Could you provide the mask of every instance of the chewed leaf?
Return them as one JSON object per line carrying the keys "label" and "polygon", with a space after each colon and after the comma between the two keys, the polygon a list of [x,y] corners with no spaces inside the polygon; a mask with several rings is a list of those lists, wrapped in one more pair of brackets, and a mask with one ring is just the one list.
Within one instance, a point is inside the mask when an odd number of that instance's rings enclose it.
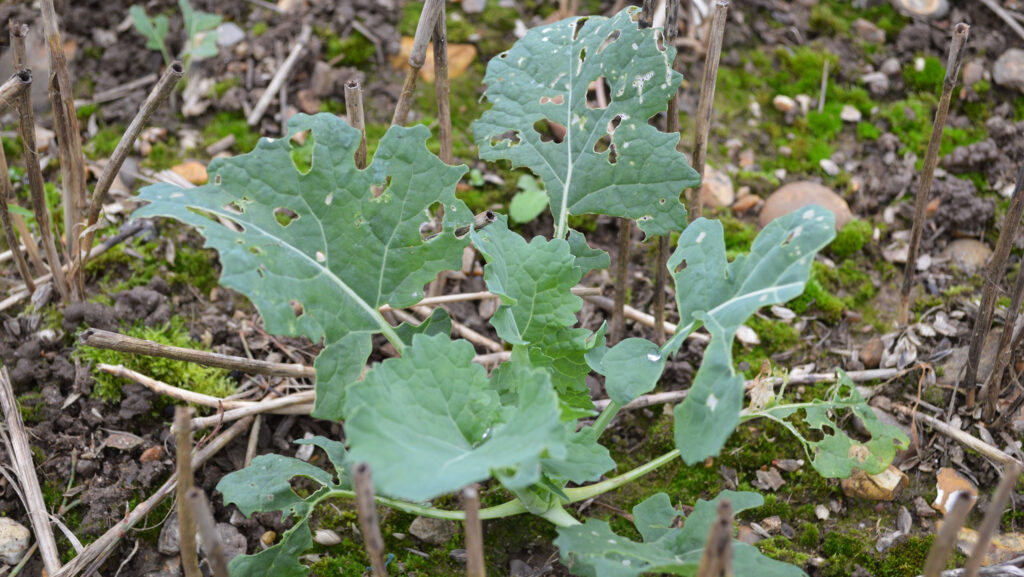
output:
{"label": "chewed leaf", "polygon": [[230,576],[258,577],[306,577],[309,573],[310,569],[300,563],[299,557],[313,546],[313,542],[308,519],[303,519],[284,534],[280,543],[252,555],[238,555],[231,560],[228,567]]}
{"label": "chewed leaf", "polygon": [[678,248],[667,262],[674,277],[680,317],[679,330],[664,348],[667,354],[676,351],[685,338],[702,322],[709,328],[712,338],[688,396],[675,410],[675,440],[684,460],[691,464],[717,454],[738,423],[743,399],[743,379],[735,373],[731,352],[733,339],[740,326],[761,307],[782,303],[801,294],[808,279],[814,255],[835,236],[833,214],[816,204],[772,221],[755,239],[749,254],[737,256],[731,263],[726,258],[723,228],[720,222],[698,219],[681,234]]}
{"label": "chewed leaf", "polygon": [[247,468],[227,474],[218,484],[217,488],[223,495],[225,503],[234,503],[244,515],[249,516],[255,512],[282,511],[286,517],[292,514],[299,518],[310,513],[310,507],[306,500],[295,493],[290,484],[291,480],[296,477],[304,477],[316,482],[325,487],[334,487],[332,475],[315,466],[297,459],[275,454],[257,456]]}
{"label": "chewed leaf", "polygon": [[[422,298],[422,287],[442,270],[459,268],[466,239],[455,238],[454,228],[472,222],[472,214],[454,195],[455,185],[467,168],[446,165],[424,147],[430,132],[424,126],[391,128],[383,138],[371,164],[364,171],[357,168],[353,159],[360,142],[360,132],[332,114],[296,115],[289,121],[289,138],[260,141],[253,153],[210,162],[208,185],[189,190],[161,183],[142,189],[140,199],[150,203],[136,211],[135,217],[170,216],[197,228],[206,237],[206,246],[219,250],[222,267],[221,283],[246,295],[258,308],[269,333],[306,336],[315,342],[323,340],[325,349],[317,361],[316,417],[340,419],[346,385],[357,378],[369,352],[371,333],[392,331],[376,310],[382,305],[407,306]],[[440,201],[445,207],[444,233],[424,241],[419,228],[429,221],[429,208]],[[307,146],[311,143],[311,165],[300,170],[291,156],[290,137],[306,132]]]}
{"label": "chewed leaf", "polygon": [[[699,500],[681,528],[674,527],[674,521],[683,514],[672,506],[667,495],[659,492],[633,508],[633,519],[638,532],[643,536],[643,542],[636,542],[612,532],[607,522],[592,519],[581,525],[558,528],[559,537],[555,541],[563,561],[575,575],[591,577],[635,577],[643,574],[668,573],[675,575],[694,575],[700,562],[708,532],[716,516],[715,509],[720,500],[728,499],[737,513],[762,504],[764,498],[754,493],[725,491],[711,501]],[[756,548],[734,540],[733,568],[736,575],[757,575],[761,577],[800,577],[805,575],[799,568],[764,557]]]}
{"label": "chewed leaf", "polygon": [[568,431],[559,418],[558,400],[545,373],[534,371],[525,373],[531,381],[520,384],[516,406],[503,406],[483,367],[473,363],[474,349],[467,341],[452,341],[444,335],[416,335],[401,358],[385,360],[350,388],[346,411],[346,431],[350,445],[349,462],[368,462],[373,468],[376,487],[381,494],[417,501],[429,499],[490,477],[494,470],[500,470],[522,488],[540,479],[541,458],[565,458]]}
{"label": "chewed leaf", "polygon": [[[660,30],[640,29],[635,19],[638,9],[629,7],[612,18],[588,17],[571,18],[532,29],[508,51],[488,62],[485,96],[494,106],[472,125],[481,158],[488,160],[509,159],[514,167],[526,166],[543,180],[558,233],[565,234],[568,215],[598,213],[637,219],[641,229],[649,235],[660,235],[686,227],[686,211],[678,199],[683,190],[699,183],[700,178],[677,149],[678,135],[663,133],[647,123],[647,119],[665,110],[682,77],[672,69],[675,48],[659,45]],[[607,107],[588,102],[588,88],[594,81],[607,84]],[[546,140],[544,124],[557,123],[566,128],[563,141]]]}

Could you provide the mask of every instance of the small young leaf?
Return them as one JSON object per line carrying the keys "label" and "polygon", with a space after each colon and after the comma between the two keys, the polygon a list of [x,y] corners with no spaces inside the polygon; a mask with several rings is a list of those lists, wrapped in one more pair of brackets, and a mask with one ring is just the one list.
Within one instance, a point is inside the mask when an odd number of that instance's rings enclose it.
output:
{"label": "small young leaf", "polygon": [[350,386],[346,408],[346,431],[350,445],[349,462],[367,461],[373,468],[378,493],[416,501],[427,500],[488,478],[494,469],[507,470],[520,489],[540,479],[540,457],[565,458],[566,428],[559,420],[558,400],[544,372],[529,372],[531,382],[520,383],[517,406],[503,406],[483,367],[473,363],[474,349],[466,340],[454,341],[443,335],[416,335],[402,357],[386,360],[369,371],[363,381]]}
{"label": "small young leaf", "polygon": [[605,387],[610,398],[618,404],[623,405],[654,388],[666,365],[666,356],[656,343],[640,338],[628,338],[609,349],[602,347],[591,350],[587,355],[587,361],[594,370],[606,377]]}
{"label": "small young leaf", "polygon": [[547,207],[549,201],[544,189],[538,185],[534,178],[524,174],[519,177],[517,185],[520,190],[512,199],[509,205],[509,216],[514,222],[521,223],[532,221]]}
{"label": "small young leaf", "polygon": [[[640,228],[649,235],[661,235],[686,226],[686,212],[678,197],[683,190],[701,182],[699,177],[676,147],[679,135],[663,133],[646,122],[664,109],[679,85],[682,77],[671,68],[675,53],[673,46],[659,47],[658,30],[638,28],[638,8],[628,8],[613,17],[585,17],[571,18],[529,30],[510,50],[489,61],[485,78],[486,97],[493,105],[472,127],[481,158],[488,160],[510,160],[513,167],[526,166],[543,180],[559,235],[564,235],[569,214],[598,213],[637,219]],[[604,108],[591,107],[587,99],[588,85],[606,79],[608,105]],[[554,122],[566,128],[562,142],[546,141],[535,126]]]}
{"label": "small young leaf", "polygon": [[[208,185],[186,191],[164,183],[143,188],[139,198],[149,203],[135,213],[137,217],[169,216],[196,227],[206,238],[206,245],[221,252],[222,284],[245,294],[258,308],[269,333],[306,336],[315,342],[323,340],[325,349],[317,360],[315,417],[340,419],[347,384],[357,379],[371,348],[371,333],[381,332],[398,341],[398,336],[377,310],[382,304],[405,307],[423,298],[422,287],[441,271],[461,266],[462,251],[468,240],[454,237],[454,228],[472,223],[472,214],[454,194],[455,186],[467,167],[446,165],[425,149],[430,130],[421,125],[410,128],[393,126],[381,140],[372,163],[363,171],[353,161],[361,133],[330,113],[313,116],[298,114],[289,121],[288,139],[262,140],[251,154],[211,161]],[[312,142],[311,168],[301,171],[290,155],[290,137],[308,130],[307,143]],[[419,228],[429,220],[428,209],[437,202],[445,204],[444,233],[423,241]],[[241,232],[221,224],[221,219],[237,223]],[[302,305],[303,313],[297,315],[290,300]],[[290,216],[283,224],[276,215]]]}
{"label": "small young leaf", "polygon": [[139,5],[134,5],[129,10],[132,20],[133,25],[139,33],[147,39],[146,48],[152,50],[157,50],[163,52],[165,49],[165,39],[167,35],[169,27],[169,23],[167,17],[163,15],[158,15],[151,19],[146,13],[143,7]]}
{"label": "small young leaf", "polygon": [[[589,577],[633,577],[650,573],[670,573],[674,575],[693,575],[699,564],[708,532],[716,516],[715,510],[719,500],[728,499],[737,513],[762,504],[764,498],[754,493],[741,493],[725,491],[711,501],[699,500],[682,528],[672,528],[673,521],[682,513],[671,506],[668,496],[663,493],[656,494],[633,508],[634,522],[644,541],[639,543],[612,532],[607,522],[590,519],[585,524],[559,528],[555,544],[559,547],[562,559],[574,574]],[[733,540],[733,567],[736,575],[757,575],[761,577],[801,577],[805,574],[797,567],[769,559],[752,546]]]}
{"label": "small young leaf", "polygon": [[184,31],[187,36],[179,58],[197,61],[213,57],[218,54],[216,27],[223,21],[220,15],[194,10],[187,0],[179,0],[179,6],[183,15]]}

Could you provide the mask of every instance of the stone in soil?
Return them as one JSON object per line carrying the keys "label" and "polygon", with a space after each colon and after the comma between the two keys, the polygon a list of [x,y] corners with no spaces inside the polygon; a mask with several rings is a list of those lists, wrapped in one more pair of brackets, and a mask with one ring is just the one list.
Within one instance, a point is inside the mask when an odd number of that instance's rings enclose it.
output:
{"label": "stone in soil", "polygon": [[705,167],[703,185],[701,191],[702,202],[705,207],[714,208],[722,207],[731,205],[735,199],[735,195],[732,182],[728,175],[723,172],[710,167]]}
{"label": "stone in soil", "polygon": [[218,46],[225,47],[230,47],[240,42],[245,39],[246,33],[238,25],[231,22],[223,22],[217,28],[217,37],[216,42]]}
{"label": "stone in soil", "polygon": [[963,67],[963,84],[968,87],[972,87],[977,83],[984,79],[985,67],[985,60],[978,58],[966,62]]}
{"label": "stone in soil", "polygon": [[28,528],[13,520],[7,517],[0,517],[0,560],[10,565],[14,565],[21,561],[29,547],[31,538],[31,533]]}
{"label": "stone in soil", "polygon": [[966,238],[953,240],[942,252],[939,256],[950,259],[950,264],[954,264],[966,272],[971,273],[981,271],[985,266],[992,253],[992,249],[982,242],[975,239]]}
{"label": "stone in soil", "polygon": [[784,95],[778,95],[774,97],[772,102],[774,107],[780,112],[785,114],[794,110],[797,105],[796,101],[791,97]]}
{"label": "stone in soil", "polygon": [[852,27],[855,33],[861,38],[867,42],[875,44],[883,44],[886,39],[885,31],[881,29],[871,22],[862,18],[859,18],[852,22]]}
{"label": "stone in soil", "polygon": [[1002,54],[996,61],[993,68],[993,79],[997,84],[1024,92],[1024,50],[1012,48]]}
{"label": "stone in soil", "polygon": [[807,181],[798,181],[784,185],[771,194],[766,200],[758,219],[761,227],[780,217],[813,204],[817,204],[831,211],[835,217],[836,228],[840,229],[848,223],[853,220],[853,215],[846,201],[830,189],[818,183]]}
{"label": "stone in soil", "polygon": [[897,498],[909,482],[908,476],[891,464],[887,469],[878,474],[869,474],[856,468],[849,478],[841,480],[841,487],[845,495],[849,497],[880,501],[891,501]]}
{"label": "stone in soil", "polygon": [[952,468],[944,467],[939,470],[936,479],[936,487],[937,491],[935,499],[931,506],[944,515],[947,514],[949,509],[953,505],[952,498],[954,493],[961,492],[965,493],[970,496],[972,508],[978,496],[978,490],[970,480]]}
{"label": "stone in soil", "polygon": [[456,534],[457,530],[455,523],[446,520],[421,517],[417,517],[412,522],[409,529],[409,533],[424,542],[434,545],[441,545],[445,543],[449,540]]}
{"label": "stone in soil", "polygon": [[840,113],[840,117],[844,122],[855,123],[861,121],[862,117],[860,110],[853,106],[849,105],[844,105]]}
{"label": "stone in soil", "polygon": [[882,340],[876,337],[864,344],[860,351],[860,358],[866,369],[873,369],[878,368],[885,348]]}

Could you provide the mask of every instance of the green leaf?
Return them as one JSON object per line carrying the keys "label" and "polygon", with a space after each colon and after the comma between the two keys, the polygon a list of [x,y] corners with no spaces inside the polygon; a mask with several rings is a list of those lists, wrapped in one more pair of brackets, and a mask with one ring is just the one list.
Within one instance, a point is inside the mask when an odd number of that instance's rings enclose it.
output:
{"label": "green leaf", "polygon": [[[542,470],[546,476],[563,481],[577,483],[582,483],[600,480],[602,475],[615,468],[616,464],[610,455],[609,450],[598,442],[594,429],[587,427],[573,433],[569,440],[565,457],[561,459],[542,459]],[[570,425],[575,426],[574,422]]]}
{"label": "green leaf", "polygon": [[743,379],[734,372],[731,350],[737,328],[761,307],[784,302],[802,294],[815,253],[828,244],[835,235],[833,214],[816,204],[772,221],[755,239],[749,254],[739,255],[730,263],[726,257],[723,228],[720,222],[700,219],[691,224],[680,237],[678,247],[667,263],[673,273],[680,316],[679,331],[663,349],[667,354],[676,351],[684,339],[702,321],[708,328],[712,337],[687,398],[675,410],[675,441],[684,461],[691,464],[717,454],[738,423],[743,399]]}
{"label": "green leaf", "polygon": [[570,251],[574,257],[574,266],[580,269],[581,277],[593,270],[600,269],[604,269],[610,267],[610,256],[603,250],[591,248],[587,242],[585,236],[577,231],[569,229],[568,241],[570,246]]}
{"label": "green leaf", "polygon": [[[612,532],[607,522],[590,519],[585,524],[558,528],[559,537],[554,542],[560,549],[562,560],[574,574],[589,577],[634,577],[647,573],[669,573],[675,575],[694,575],[699,564],[708,532],[716,516],[716,506],[721,499],[728,499],[737,513],[763,503],[761,496],[754,493],[741,493],[725,491],[711,501],[699,500],[682,528],[672,528],[673,521],[682,513],[672,506],[667,495],[659,492],[633,508],[633,517],[636,528],[643,538],[643,542],[636,542]],[[761,577],[799,577],[805,575],[799,568],[764,557],[755,548],[734,540],[733,568],[736,575],[757,575]]]}
{"label": "green leaf", "polygon": [[299,562],[299,556],[313,547],[313,542],[307,519],[303,519],[283,535],[281,542],[253,555],[240,555],[233,558],[228,565],[229,574],[233,577],[307,577],[310,569]]}
{"label": "green leaf", "polygon": [[621,405],[625,404],[653,389],[665,368],[667,357],[655,343],[641,338],[627,338],[609,350],[603,347],[592,349],[587,355],[587,361],[594,370],[606,377],[605,387],[611,400]]}
{"label": "green leaf", "polygon": [[547,207],[549,201],[544,189],[538,185],[535,179],[529,175],[523,174],[518,178],[517,185],[520,190],[512,199],[509,205],[509,216],[514,222],[521,223],[532,221]]}
{"label": "green leaf", "polygon": [[413,335],[418,334],[425,334],[429,335],[442,334],[449,336],[451,335],[451,319],[447,311],[444,308],[438,307],[431,312],[431,314],[418,325],[413,325],[408,323],[404,323],[395,329],[396,332],[403,342],[411,342]]}
{"label": "green leaf", "polygon": [[[355,167],[354,158],[361,134],[336,116],[327,113],[314,116],[296,115],[289,122],[288,138],[262,139],[251,154],[211,161],[208,168],[210,184],[187,191],[164,183],[145,188],[139,198],[150,203],[134,213],[138,217],[169,216],[196,227],[206,238],[206,246],[219,250],[222,267],[221,283],[244,294],[258,307],[269,333],[305,336],[325,347],[317,362],[315,417],[340,419],[347,385],[357,379],[371,348],[371,335],[379,331],[400,344],[401,340],[376,309],[385,304],[403,308],[421,299],[423,286],[443,270],[459,268],[466,239],[455,238],[454,229],[472,223],[472,214],[454,194],[455,186],[467,168],[448,166],[426,150],[427,127],[392,127],[382,139],[371,164],[364,171]],[[310,169],[300,172],[290,155],[290,137],[306,130],[313,143]],[[438,201],[445,205],[444,232],[425,242],[419,228],[429,220],[428,209]],[[243,228],[240,233],[225,226],[218,219],[230,220]],[[289,301],[301,303],[304,312],[297,317]],[[277,213],[292,217],[285,225],[276,218]],[[372,186],[387,187],[375,197]]]}
{"label": "green leaf", "polygon": [[290,515],[300,517],[310,514],[310,505],[292,490],[290,480],[297,476],[306,477],[328,487],[333,486],[332,476],[324,470],[297,459],[275,454],[257,456],[247,468],[229,474],[223,477],[216,487],[223,495],[225,504],[234,503],[245,516],[251,516],[255,512],[282,511],[286,517]]}
{"label": "green leaf", "polygon": [[313,445],[322,449],[327,455],[340,479],[339,486],[348,486],[351,482],[349,473],[345,465],[347,455],[347,451],[344,444],[338,441],[321,436],[315,436],[308,439],[300,439],[293,441],[299,445]]}
{"label": "green leaf", "polygon": [[[576,265],[569,241],[558,239],[548,240],[538,236],[529,242],[508,229],[506,217],[499,215],[498,220],[487,228],[471,233],[474,244],[487,261],[484,276],[488,289],[501,297],[502,303],[490,321],[500,337],[515,346],[514,352],[527,353],[516,357],[535,367],[547,369],[551,375],[551,380],[562,400],[570,406],[586,410],[592,408],[586,381],[589,371],[584,355],[603,340],[603,331],[594,333],[582,328],[572,328],[579,323],[576,314],[582,307],[582,299],[570,292],[582,278],[583,269]],[[589,247],[584,251],[576,245],[590,260],[588,264],[600,260]]]}
{"label": "green leaf", "polygon": [[167,35],[169,27],[169,23],[167,17],[163,15],[158,15],[151,20],[141,5],[134,5],[129,10],[132,20],[134,26],[139,33],[147,39],[146,48],[152,50],[157,50],[163,52],[165,49],[165,39]]}
{"label": "green leaf", "polygon": [[[772,406],[753,414],[767,416],[777,419],[784,419],[798,413],[802,408],[805,412],[804,423],[813,430],[818,431],[821,440],[808,439],[792,426],[788,427],[805,446],[812,465],[821,476],[828,478],[845,478],[850,476],[855,468],[874,474],[880,473],[887,468],[894,458],[897,450],[906,450],[909,446],[909,439],[898,426],[882,423],[845,372],[839,369],[839,380],[829,391],[826,399],[815,399],[808,404]],[[839,425],[841,410],[857,418],[872,438],[866,442],[857,441],[848,436]]]}
{"label": "green leaf", "polygon": [[[647,123],[647,119],[665,110],[682,77],[671,68],[676,51],[670,46],[659,50],[658,33],[653,29],[640,29],[635,21],[639,8],[628,8],[613,17],[579,17],[533,28],[508,51],[490,60],[484,82],[488,86],[484,96],[493,104],[472,126],[481,159],[510,161],[514,167],[527,167],[544,182],[556,225],[556,237],[565,236],[568,215],[598,213],[637,219],[640,228],[649,235],[662,235],[686,226],[686,212],[678,197],[683,190],[699,183],[699,177],[676,147],[679,135],[663,133]],[[610,103],[604,110],[587,106],[587,86],[602,77],[608,81]],[[556,122],[567,128],[563,142],[545,141],[535,126]]]}
{"label": "green leaf", "polygon": [[443,335],[416,335],[402,357],[386,360],[369,371],[363,381],[350,386],[346,408],[346,432],[350,447],[349,462],[367,462],[373,467],[376,486],[379,493],[415,501],[426,500],[488,478],[498,468],[517,481],[513,489],[524,487],[540,479],[540,457],[565,458],[566,428],[559,420],[558,400],[544,373],[530,372],[531,382],[520,383],[517,406],[503,406],[483,367],[472,362],[475,352],[467,340],[453,341]]}

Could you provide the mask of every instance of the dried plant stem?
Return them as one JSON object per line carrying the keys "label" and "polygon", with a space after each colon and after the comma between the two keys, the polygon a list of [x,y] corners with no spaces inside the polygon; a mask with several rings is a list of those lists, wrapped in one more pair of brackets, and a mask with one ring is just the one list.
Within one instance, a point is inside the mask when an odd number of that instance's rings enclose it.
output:
{"label": "dried plant stem", "polygon": [[16,230],[23,240],[25,249],[30,261],[35,268],[38,274],[48,274],[48,270],[42,258],[39,248],[28,227],[27,223],[22,215],[18,214],[11,214],[10,216]]}
{"label": "dried plant stem", "polygon": [[427,49],[436,26],[436,22],[440,12],[443,8],[443,0],[426,0],[422,9],[409,59],[410,68],[407,72],[391,123],[393,125],[403,125],[407,119],[416,86],[418,74],[425,62]]}
{"label": "dried plant stem", "polygon": [[185,494],[194,486],[193,470],[191,462],[192,440],[192,430],[189,425],[192,412],[190,408],[178,406],[175,411],[174,423],[176,443],[176,469],[178,481],[176,490],[181,562],[185,577],[201,577],[196,549],[196,528],[194,519]]}
{"label": "dried plant stem", "polygon": [[[63,191],[66,250],[69,256],[79,254],[79,230],[86,198],[86,180],[85,159],[81,143],[80,128],[73,97],[73,88],[55,12],[53,0],[41,0],[42,21],[47,42],[50,73],[48,88],[54,119],[54,126],[58,141]],[[84,283],[78,275],[72,277],[72,285],[77,300],[84,298]]]}
{"label": "dried plant stem", "polygon": [[[664,235],[658,239],[655,259],[656,259],[655,269],[653,314],[655,322],[654,331],[654,340],[658,345],[662,345],[666,338],[664,327],[666,308],[667,263],[670,250],[670,235]],[[678,32],[678,19],[679,0],[666,0],[666,15],[664,32],[666,44],[673,44]],[[666,121],[666,133],[679,133],[678,102],[677,90],[672,93],[668,103]],[[672,67],[675,68],[675,60]]]}
{"label": "dried plant stem", "polygon": [[892,407],[894,411],[903,414],[927,425],[958,442],[965,447],[974,451],[989,459],[1005,465],[1020,464],[1014,457],[987,443],[971,435],[936,418],[923,413],[916,413],[909,407],[893,403]]}
{"label": "dried plant stem", "polygon": [[1011,302],[1007,311],[1003,330],[1001,334],[994,367],[987,381],[982,389],[981,396],[985,401],[985,406],[983,414],[985,420],[990,423],[997,417],[997,403],[1003,392],[1002,382],[1004,373],[1013,355],[1011,345],[1021,305],[1024,300],[1024,270],[1020,270],[1018,274],[1011,297]]}
{"label": "dried plant stem", "polygon": [[1009,463],[1006,468],[979,529],[977,539],[972,552],[964,568],[964,577],[975,577],[985,558],[989,543],[998,530],[1003,511],[1021,474],[1021,466],[1016,463]]}
{"label": "dried plant stem", "polygon": [[[708,135],[710,128],[723,37],[729,3],[725,0],[717,0],[714,6],[701,85],[701,90],[696,119],[692,165],[702,179],[705,171]],[[690,222],[702,216],[703,206],[702,184],[696,189],[691,189],[691,196],[689,200]]]}
{"label": "dried plant stem", "polygon": [[10,437],[12,455],[8,456],[17,474],[33,530],[47,573],[53,576],[61,567],[60,558],[47,513],[48,509],[44,501],[36,472],[28,437],[12,387],[6,367],[0,366],[0,404]]}
{"label": "dried plant stem", "polygon": [[625,317],[625,308],[626,286],[629,274],[629,261],[631,249],[632,223],[629,218],[618,218],[619,230],[614,291],[614,305],[612,309],[612,320],[607,339],[609,345],[615,344],[621,340],[624,333]]}
{"label": "dried plant stem", "polygon": [[[477,291],[479,292],[462,293],[443,295],[434,297],[424,298],[414,306],[434,306],[458,302],[472,301],[492,299],[499,299],[499,296],[488,291]],[[571,289],[572,294],[579,296],[589,296],[600,295],[601,291],[598,287],[590,287],[576,286]],[[382,312],[396,310],[388,305],[383,305],[378,309]]]}
{"label": "dried plant stem", "polygon": [[[970,411],[974,407],[977,390],[976,382],[981,354],[991,324],[1000,285],[1005,274],[1005,268],[1024,210],[1024,163],[1022,163],[1017,176],[1017,181],[998,241],[984,273],[984,284],[981,302],[971,335],[965,374],[962,384],[967,394],[966,408]],[[955,402],[954,394],[947,413],[951,413]],[[1012,331],[1012,326],[1007,329]]]}
{"label": "dried plant stem", "polygon": [[384,562],[384,543],[380,532],[379,521],[376,509],[371,467],[366,463],[357,463],[352,472],[352,479],[356,495],[356,503],[359,523],[366,550],[370,558],[374,577],[387,577],[387,571]]}
{"label": "dried plant stem", "polygon": [[[35,287],[30,270],[24,256],[19,248],[19,242],[15,227],[9,211],[8,201],[13,195],[10,179],[5,176],[9,173],[5,154],[0,146],[0,175],[4,175],[0,179],[0,219],[8,245],[12,247],[11,254],[19,272],[29,292],[34,292]],[[16,77],[13,78],[0,87],[0,93],[4,92],[5,87],[13,82],[19,92],[26,87]],[[29,237],[24,239],[26,246],[34,241]],[[14,98],[18,98],[17,93]]]}
{"label": "dried plant stem", "polygon": [[246,358],[165,345],[144,339],[140,339],[113,332],[90,328],[82,332],[79,337],[80,344],[101,349],[186,361],[208,366],[254,374],[292,378],[315,378],[315,369],[309,366],[281,363],[274,363]]}
{"label": "dried plant stem", "polygon": [[282,397],[272,398],[260,401],[250,401],[245,405],[230,409],[223,412],[203,417],[192,418],[191,429],[197,430],[215,426],[250,416],[256,416],[266,413],[288,415],[309,415],[313,412],[315,395],[313,391],[305,391]]}
{"label": "dried plant stem", "polygon": [[344,93],[346,108],[346,117],[349,125],[359,130],[361,134],[361,138],[360,145],[355,155],[355,163],[358,169],[362,169],[366,167],[367,156],[366,135],[363,104],[362,89],[360,83],[355,80],[350,80],[345,84]]}
{"label": "dried plant stem", "polygon": [[936,166],[943,131],[947,117],[953,89],[955,88],[970,27],[964,23],[959,23],[954,28],[950,47],[942,93],[936,114],[915,200],[915,209],[901,293],[901,299],[898,320],[900,326],[904,326],[908,321],[910,302],[910,295],[913,285],[916,260],[918,255],[925,216],[925,212]]}
{"label": "dried plant stem", "polygon": [[21,95],[22,90],[26,87],[24,82],[18,74],[14,74],[0,86],[0,113],[3,113],[12,107],[17,106]]}
{"label": "dried plant stem", "polygon": [[697,577],[732,577],[732,507],[728,500],[723,499],[718,504],[716,512],[717,516],[709,531],[708,536],[696,574]]}
{"label": "dried plant stem", "polygon": [[156,109],[166,100],[184,74],[184,67],[180,61],[174,61],[166,70],[147,98],[119,141],[112,155],[104,167],[96,184],[91,198],[86,225],[85,237],[81,247],[83,253],[76,271],[79,275],[84,274],[84,266],[87,261],[86,257],[93,245],[95,234],[95,226],[109,190],[126,159],[133,149],[134,143]]}
{"label": "dried plant stem", "polygon": [[[44,185],[35,138],[35,123],[30,94],[26,88],[19,99],[19,132],[23,145],[23,150],[33,210],[43,244],[50,271],[53,275],[54,283],[64,303],[70,302],[70,292],[55,243],[48,209],[45,198]],[[30,71],[24,70],[18,73],[28,85],[32,80]]]}
{"label": "dried plant stem", "polygon": [[[58,572],[49,574],[53,577],[73,577],[93,566],[100,563],[111,554],[119,541],[133,527],[141,521],[161,502],[175,490],[178,476],[174,475],[169,479],[150,497],[138,505],[127,515],[96,540],[88,546]],[[247,430],[252,421],[250,417],[236,423],[206,444],[192,455],[192,466],[197,469],[223,448],[232,440]]]}
{"label": "dried plant stem", "polygon": [[963,527],[974,499],[966,492],[959,492],[952,495],[953,502],[944,520],[937,537],[930,550],[924,566],[923,577],[939,577],[946,565],[947,561],[954,550],[959,530]]}
{"label": "dried plant stem", "polygon": [[212,569],[214,577],[229,577],[227,560],[222,542],[216,530],[216,523],[213,516],[205,493],[199,487],[191,487],[185,494],[186,506],[191,512],[202,541],[202,548]]}
{"label": "dried plant stem", "polygon": [[299,35],[288,56],[276,72],[271,81],[246,119],[249,126],[256,126],[263,117],[272,100],[284,84],[309,42],[312,32],[311,27],[307,24],[303,24]]}
{"label": "dried plant stem", "polygon": [[450,87],[445,5],[441,1],[433,35],[433,50],[435,81],[435,95],[438,114],[438,132],[440,143],[440,159],[447,164],[454,164],[453,149],[453,139],[450,108]]}
{"label": "dried plant stem", "polygon": [[484,559],[484,551],[482,526],[479,514],[480,505],[478,492],[475,487],[467,487],[462,494],[463,504],[465,511],[465,546],[467,553],[467,577],[486,577],[486,569]]}

